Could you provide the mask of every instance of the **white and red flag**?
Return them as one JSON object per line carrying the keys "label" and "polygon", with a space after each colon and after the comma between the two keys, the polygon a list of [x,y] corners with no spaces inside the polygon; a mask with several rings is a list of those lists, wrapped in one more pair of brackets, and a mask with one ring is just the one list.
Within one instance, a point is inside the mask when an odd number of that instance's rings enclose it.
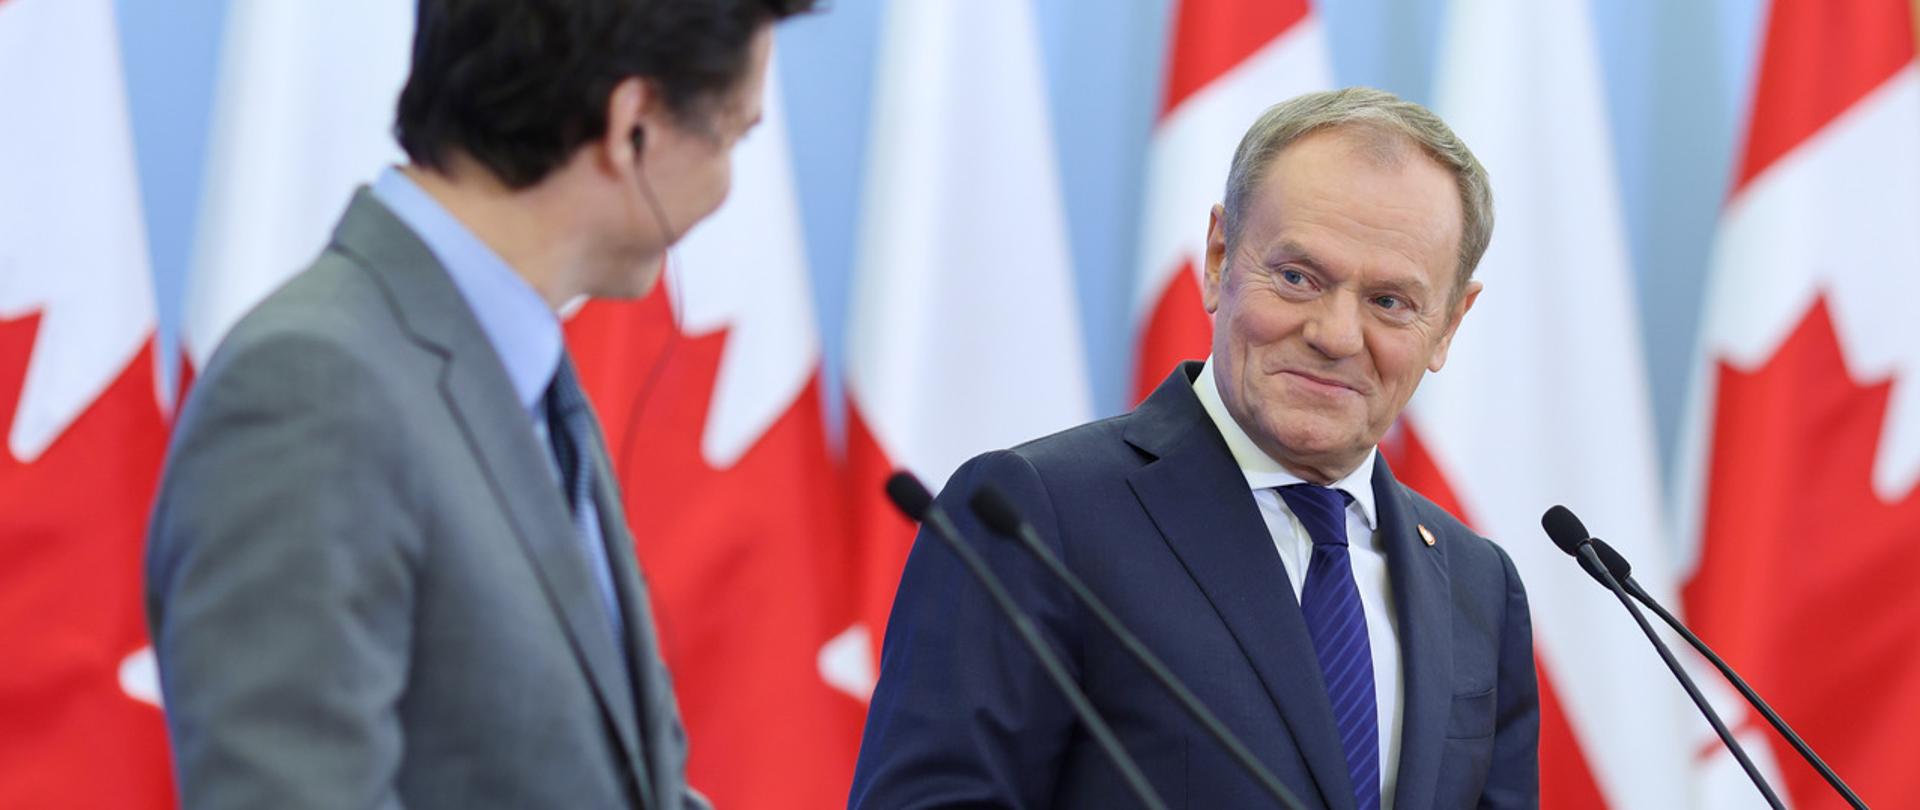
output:
{"label": "white and red flag", "polygon": [[357,185],[371,181],[382,167],[404,160],[391,134],[397,100],[407,75],[415,4],[390,0],[338,0],[325,3],[232,3],[224,34],[207,154],[208,159],[182,320],[182,343],[192,372],[206,363],[223,336],[248,310],[319,256]]}
{"label": "white and red flag", "polygon": [[847,349],[848,459],[853,528],[860,544],[865,631],[877,649],[914,529],[886,501],[881,486],[893,468],[907,468],[936,488],[969,456],[1054,432],[1090,418],[1091,408],[1057,166],[1033,7],[1025,0],[934,0],[890,5],[884,10]]}
{"label": "white and red flag", "polygon": [[[1692,624],[1871,805],[1900,804],[1919,796],[1920,706],[1920,592],[1912,584],[1920,559],[1920,324],[1913,305],[1920,300],[1920,80],[1911,0],[1774,0],[1766,27],[1746,136],[1716,242],[1679,477],[1680,531],[1696,544],[1697,564],[1684,592]],[[1842,806],[1813,770],[1757,723],[1748,723],[1750,748],[1771,742],[1789,800],[1802,807]]]}
{"label": "white and red flag", "polygon": [[601,420],[617,472],[690,743],[688,780],[721,807],[751,809],[844,807],[849,790],[871,667],[863,639],[839,638],[854,619],[853,562],[842,520],[836,466],[826,443],[821,400],[820,350],[779,84],[769,80],[762,123],[736,148],[732,194],[713,216],[694,227],[672,254],[670,275],[654,294],[637,302],[590,301],[566,323],[568,344]]}
{"label": "white and red flag", "polygon": [[1303,93],[1326,89],[1332,80],[1324,36],[1307,0],[1177,0],[1160,116],[1151,140],[1144,192],[1140,272],[1134,298],[1136,352],[1130,389],[1134,402],[1145,398],[1181,360],[1206,358],[1211,344],[1211,322],[1200,293],[1209,209],[1222,200],[1232,154],[1244,132],[1266,108]]}
{"label": "white and red flag", "polygon": [[108,0],[5,0],[0,6],[0,173],[0,442],[0,721],[0,807],[168,807],[173,794],[152,654],[147,650],[142,590],[142,553],[147,515],[165,449],[166,433],[153,361],[155,304],[112,1]]}
{"label": "white and red flag", "polygon": [[1454,0],[1443,28],[1433,106],[1485,165],[1493,184],[1497,226],[1475,277],[1486,286],[1456,335],[1444,370],[1425,379],[1389,448],[1397,476],[1502,545],[1514,560],[1529,594],[1542,699],[1541,806],[1558,808],[1659,807],[1685,801],[1698,721],[1685,696],[1617,601],[1547,539],[1540,526],[1542,512],[1564,503],[1634,564],[1635,579],[1665,604],[1677,605],[1675,578],[1663,527],[1655,438],[1630,261],[1591,10],[1585,2],[1536,3],[1525,0]]}

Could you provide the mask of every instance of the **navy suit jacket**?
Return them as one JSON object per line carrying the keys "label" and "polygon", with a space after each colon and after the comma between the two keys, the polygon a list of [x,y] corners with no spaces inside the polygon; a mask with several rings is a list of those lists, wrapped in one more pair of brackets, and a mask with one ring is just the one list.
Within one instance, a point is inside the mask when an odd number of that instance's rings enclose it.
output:
{"label": "navy suit jacket", "polygon": [[[1352,808],[1354,801],[1340,740],[1304,620],[1272,540],[1241,472],[1190,386],[1200,364],[1188,362],[1133,412],[973,459],[957,471],[938,500],[1028,611],[1155,787],[1173,808],[1273,807],[1273,801],[1016,542],[991,535],[970,514],[965,501],[985,481],[1007,493],[1051,547],[1309,807]],[[1122,808],[1139,804],[1018,637],[948,548],[923,533],[911,550],[886,634],[879,683],[873,695],[850,802],[855,808],[990,807]],[[1405,692],[1396,807],[1532,807],[1538,804],[1538,708],[1528,608],[1522,585],[1506,553],[1394,479],[1383,459],[1372,478],[1401,642]]]}

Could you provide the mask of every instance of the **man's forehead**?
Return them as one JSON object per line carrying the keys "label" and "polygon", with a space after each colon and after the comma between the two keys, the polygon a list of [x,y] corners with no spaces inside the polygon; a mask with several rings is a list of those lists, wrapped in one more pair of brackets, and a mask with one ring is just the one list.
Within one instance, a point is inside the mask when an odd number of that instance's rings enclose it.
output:
{"label": "man's forehead", "polygon": [[1244,226],[1242,247],[1253,250],[1262,263],[1298,262],[1341,273],[1368,269],[1368,275],[1384,280],[1389,276],[1424,289],[1450,286],[1456,271],[1460,224],[1457,201],[1448,187],[1435,186],[1429,195],[1399,193],[1398,181],[1363,191],[1356,187],[1365,183],[1339,167],[1320,164],[1291,175],[1278,176],[1251,201],[1254,212]]}

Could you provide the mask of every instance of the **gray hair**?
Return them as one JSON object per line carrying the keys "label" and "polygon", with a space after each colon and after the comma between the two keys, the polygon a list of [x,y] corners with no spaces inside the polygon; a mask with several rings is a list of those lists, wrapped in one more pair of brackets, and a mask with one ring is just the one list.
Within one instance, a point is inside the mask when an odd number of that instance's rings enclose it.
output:
{"label": "gray hair", "polygon": [[1453,175],[1459,190],[1463,213],[1454,296],[1457,301],[1489,244],[1494,218],[1491,187],[1485,169],[1455,133],[1439,117],[1425,107],[1377,89],[1356,87],[1339,90],[1309,93],[1272,106],[1259,117],[1243,137],[1234,154],[1227,181],[1223,222],[1225,241],[1230,253],[1239,235],[1241,217],[1254,191],[1274,160],[1287,146],[1315,132],[1336,128],[1376,137],[1364,147],[1387,162],[1396,159],[1405,145],[1417,145],[1424,154]]}

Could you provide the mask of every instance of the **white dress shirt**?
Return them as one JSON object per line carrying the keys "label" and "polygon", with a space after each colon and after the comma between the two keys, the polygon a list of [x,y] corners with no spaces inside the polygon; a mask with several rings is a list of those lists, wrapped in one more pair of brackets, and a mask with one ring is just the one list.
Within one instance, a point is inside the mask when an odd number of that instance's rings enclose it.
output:
{"label": "white dress shirt", "polygon": [[[1401,740],[1402,712],[1402,671],[1398,628],[1388,576],[1384,545],[1376,535],[1375,494],[1371,484],[1377,449],[1369,453],[1358,468],[1329,486],[1347,493],[1353,499],[1346,509],[1346,527],[1352,571],[1366,618],[1380,728],[1380,765],[1382,808],[1392,808]],[[1291,473],[1260,449],[1229,413],[1219,393],[1210,357],[1193,383],[1194,391],[1224,440],[1247,481],[1282,562],[1297,603],[1300,599],[1313,545],[1307,530],[1278,493],[1278,487],[1309,482]]]}

